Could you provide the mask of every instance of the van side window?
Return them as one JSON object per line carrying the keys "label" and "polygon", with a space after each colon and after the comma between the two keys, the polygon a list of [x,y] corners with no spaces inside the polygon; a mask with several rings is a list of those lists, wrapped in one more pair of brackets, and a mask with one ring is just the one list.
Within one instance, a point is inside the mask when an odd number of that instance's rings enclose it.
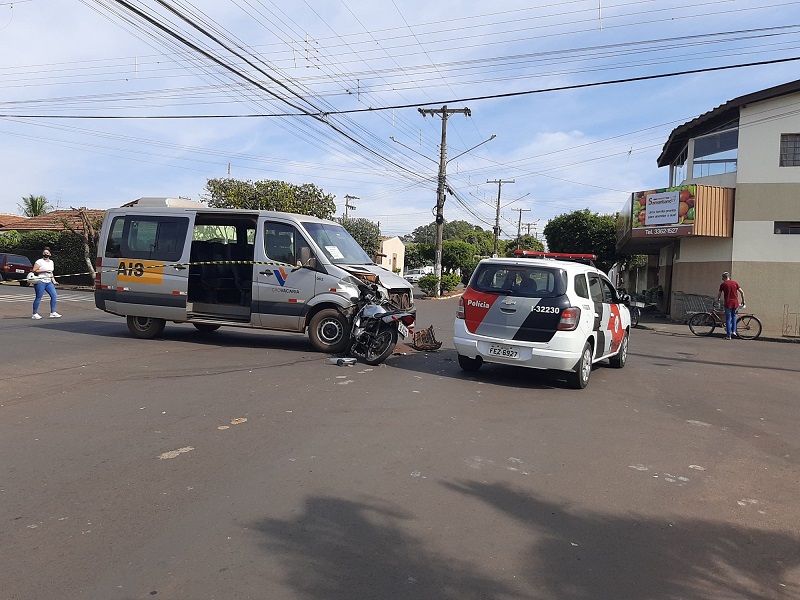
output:
{"label": "van side window", "polygon": [[582,273],[575,276],[574,280],[575,290],[577,295],[583,298],[589,299],[590,295],[587,283],[585,274]]}
{"label": "van side window", "polygon": [[188,228],[189,218],[163,217],[126,216],[116,218],[112,224],[106,249],[106,257],[121,258],[119,257],[167,261],[179,261],[181,258]]}
{"label": "van side window", "polygon": [[105,253],[105,257],[112,258],[118,258],[122,257],[121,248],[122,248],[123,232],[125,221],[125,217],[115,217],[109,231]]}
{"label": "van side window", "polygon": [[273,222],[265,222],[265,253],[269,259],[278,262],[295,265],[302,260],[307,260],[306,255],[311,255],[309,246],[293,225]]}

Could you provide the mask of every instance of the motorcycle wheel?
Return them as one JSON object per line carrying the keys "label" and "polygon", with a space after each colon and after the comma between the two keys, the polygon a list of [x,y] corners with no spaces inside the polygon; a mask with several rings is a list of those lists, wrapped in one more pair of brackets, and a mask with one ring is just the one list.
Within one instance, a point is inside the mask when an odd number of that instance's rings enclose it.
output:
{"label": "motorcycle wheel", "polygon": [[370,365],[377,365],[385,361],[395,348],[398,336],[396,328],[388,326],[382,326],[370,344],[366,349],[364,355],[365,362]]}

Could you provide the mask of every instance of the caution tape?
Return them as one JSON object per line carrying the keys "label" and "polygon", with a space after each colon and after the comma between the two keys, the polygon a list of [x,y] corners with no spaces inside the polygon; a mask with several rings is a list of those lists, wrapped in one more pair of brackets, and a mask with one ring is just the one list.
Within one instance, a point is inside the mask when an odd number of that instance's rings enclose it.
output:
{"label": "caution tape", "polygon": [[[199,266],[222,265],[259,265],[296,268],[296,266],[287,263],[272,261],[194,261],[196,262],[178,263],[167,263],[152,265],[147,265],[141,264],[136,267],[140,269],[161,269],[167,267],[184,267]],[[93,276],[99,273],[121,273],[121,267],[110,269],[102,269],[94,272],[90,271],[65,274],[54,274],[53,277],[58,278],[63,278],[90,275]],[[35,283],[40,280],[35,277],[30,279],[26,278],[21,280],[4,281],[0,282],[0,285],[7,285],[24,281]],[[138,259],[132,259],[128,258],[119,260],[135,261]]]}

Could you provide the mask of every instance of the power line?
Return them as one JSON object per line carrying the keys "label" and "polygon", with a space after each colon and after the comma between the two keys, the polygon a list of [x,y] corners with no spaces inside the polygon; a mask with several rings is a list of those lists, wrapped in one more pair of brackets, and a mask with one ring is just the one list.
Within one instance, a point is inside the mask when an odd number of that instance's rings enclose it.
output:
{"label": "power line", "polygon": [[587,88],[667,78],[686,75],[792,62],[800,60],[800,56],[795,57],[686,70],[667,73],[626,78],[522,91],[419,103],[358,109],[327,111],[316,114],[304,113],[271,113],[228,115],[120,115],[30,115],[0,114],[1,118],[108,119],[198,119],[295,117],[306,116],[316,118],[345,114],[372,113],[380,111],[406,109],[432,105],[507,98],[552,92]]}

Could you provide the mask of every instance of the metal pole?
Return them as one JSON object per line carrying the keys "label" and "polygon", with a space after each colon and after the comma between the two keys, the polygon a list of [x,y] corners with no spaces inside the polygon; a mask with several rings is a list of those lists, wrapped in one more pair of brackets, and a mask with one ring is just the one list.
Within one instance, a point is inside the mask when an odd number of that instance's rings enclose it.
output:
{"label": "metal pole", "polygon": [[487,180],[487,183],[498,183],[498,190],[496,210],[496,220],[494,230],[494,257],[498,257],[499,247],[499,243],[500,225],[499,227],[500,213],[501,189],[503,183],[515,183],[515,180]]}
{"label": "metal pole", "polygon": [[[462,113],[469,117],[471,114],[470,108],[456,109],[448,109],[445,104],[441,109],[418,109],[422,116],[440,114],[442,119],[442,135],[440,155],[437,194],[436,217],[436,242],[434,272],[436,277],[441,281],[442,271],[442,264],[443,228],[444,220],[443,209],[445,201],[446,187],[446,129],[447,119],[450,114]],[[441,296],[441,289],[438,285],[435,292],[436,297]]]}

